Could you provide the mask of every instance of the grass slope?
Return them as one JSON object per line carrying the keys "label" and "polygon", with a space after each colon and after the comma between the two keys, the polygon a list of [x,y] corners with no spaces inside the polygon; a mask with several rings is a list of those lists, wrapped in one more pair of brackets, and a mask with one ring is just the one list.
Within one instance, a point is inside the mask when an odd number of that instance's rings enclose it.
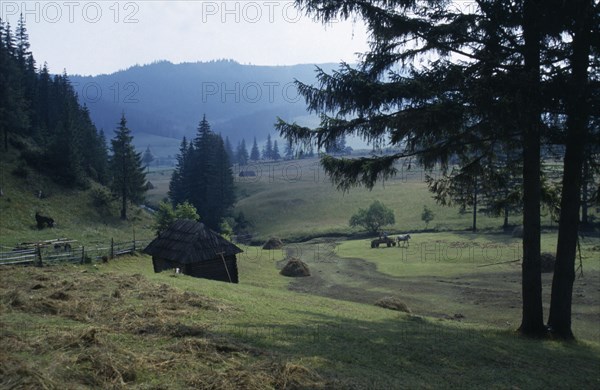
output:
{"label": "grass slope", "polygon": [[[348,226],[349,218],[361,208],[367,208],[372,201],[379,200],[395,211],[396,224],[388,229],[394,232],[420,231],[427,228],[421,217],[424,205],[434,212],[434,220],[427,226],[439,230],[465,230],[471,228],[472,216],[470,212],[461,214],[458,207],[444,207],[437,204],[428,190],[425,181],[425,172],[417,168],[410,170],[399,166],[397,176],[370,191],[364,188],[355,188],[346,193],[342,193],[333,186],[320,166],[318,158],[301,160],[251,164],[245,169],[254,171],[257,177],[239,177],[239,168],[233,169],[239,198],[234,212],[242,212],[255,224],[254,229],[258,239],[262,240],[274,235],[293,241],[329,234],[348,234],[356,231]],[[502,218],[489,217],[479,212],[477,225],[480,230],[501,228],[503,222]],[[521,216],[510,216],[509,222],[515,225],[521,224]],[[552,221],[546,214],[541,222],[546,226],[552,226]],[[436,172],[428,174],[435,176]]]}
{"label": "grass slope", "polygon": [[[52,179],[29,168],[26,178],[16,176],[12,173],[20,164],[18,154],[12,149],[7,153],[3,153],[0,159],[0,185],[4,194],[0,198],[0,245],[11,247],[20,242],[32,242],[60,238],[68,238],[77,240],[82,244],[107,243],[112,237],[116,240],[132,240],[135,231],[136,238],[150,238],[154,236],[151,226],[153,221],[148,213],[136,207],[131,207],[128,221],[120,221],[119,217],[118,204],[113,204],[110,212],[101,212],[92,205],[92,190],[99,187],[96,183],[89,190],[67,189],[55,184]],[[56,224],[56,228],[39,230],[36,228],[35,212],[54,218]],[[40,190],[44,196],[39,197]]]}
{"label": "grass slope", "polygon": [[497,328],[404,314],[370,305],[337,300],[289,291],[289,279],[279,276],[275,265],[279,259],[270,252],[258,251],[259,261],[240,261],[241,284],[234,285],[167,273],[153,274],[149,257],[131,257],[96,266],[61,266],[46,268],[0,268],[2,354],[0,359],[1,387],[90,388],[222,388],[226,389],[303,388],[385,389],[394,388],[594,388],[600,385],[599,365],[600,346],[587,342],[565,343],[522,339],[509,332]]}

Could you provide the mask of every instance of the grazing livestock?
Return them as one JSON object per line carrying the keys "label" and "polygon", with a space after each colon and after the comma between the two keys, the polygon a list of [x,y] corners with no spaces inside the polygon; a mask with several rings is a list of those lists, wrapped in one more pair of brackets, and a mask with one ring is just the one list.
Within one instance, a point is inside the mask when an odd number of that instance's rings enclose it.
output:
{"label": "grazing livestock", "polygon": [[52,218],[43,216],[36,212],[35,217],[37,223],[37,227],[38,229],[42,229],[47,226],[51,228],[54,227],[54,221]]}
{"label": "grazing livestock", "polygon": [[398,235],[396,238],[396,242],[397,242],[399,247],[400,247],[400,243],[406,243],[406,247],[410,246],[409,245],[409,241],[411,237],[409,234],[405,234],[407,235]]}

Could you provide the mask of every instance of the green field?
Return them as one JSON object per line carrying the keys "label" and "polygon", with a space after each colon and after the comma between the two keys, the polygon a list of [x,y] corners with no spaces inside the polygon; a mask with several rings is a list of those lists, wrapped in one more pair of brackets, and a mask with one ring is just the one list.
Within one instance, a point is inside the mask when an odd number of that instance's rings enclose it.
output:
{"label": "green field", "polygon": [[[246,169],[256,172],[256,177],[239,177],[240,167],[233,167],[238,200],[233,213],[243,212],[246,217],[254,223],[253,233],[256,241],[263,241],[272,236],[294,241],[325,235],[346,235],[358,232],[348,226],[349,218],[361,208],[367,208],[372,201],[379,200],[395,211],[396,224],[387,229],[391,232],[405,232],[422,231],[426,227],[421,218],[423,207],[427,205],[436,215],[428,227],[442,231],[471,229],[472,213],[460,213],[458,207],[444,207],[437,205],[425,183],[425,173],[419,169],[406,170],[399,166],[398,176],[370,190],[363,188],[355,188],[346,193],[338,191],[322,170],[318,159],[300,160],[250,164]],[[166,196],[171,171],[160,170],[151,172],[149,179],[157,187],[148,194],[149,202],[155,204]],[[497,230],[501,228],[504,219],[492,217],[479,213],[477,217],[479,230]],[[557,227],[545,213],[541,224],[548,228]],[[518,214],[509,217],[511,225],[519,225],[522,219]]]}
{"label": "green field", "polygon": [[[569,343],[524,339],[515,334],[521,318],[520,240],[499,231],[502,220],[479,216],[481,233],[467,232],[472,216],[459,214],[457,209],[436,207],[418,173],[404,174],[370,192],[360,188],[343,195],[330,185],[312,160],[256,166],[257,178],[236,178],[239,199],[235,211],[243,211],[253,222],[257,242],[275,234],[287,240],[282,250],[264,251],[258,246],[242,246],[244,252],[238,257],[240,284],[234,285],[165,272],[154,274],[149,256],[139,255],[119,258],[106,264],[64,265],[41,267],[0,267],[0,388],[189,388],[210,389],[319,388],[326,389],[455,388],[596,388],[600,386],[600,280],[599,239],[590,235],[581,241],[582,274],[579,269],[573,296],[573,329],[578,341]],[[103,213],[92,205],[92,189],[66,191],[33,171],[26,179],[11,175],[17,158],[2,159],[2,185],[4,196],[0,197],[0,244],[9,247],[19,242],[68,237],[87,245],[113,238],[152,238],[152,216],[133,207],[130,221],[119,221],[117,208]],[[377,198],[395,210],[397,223],[390,231],[411,233],[410,246],[370,249],[370,239],[358,238],[346,224],[351,214]],[[312,270],[309,278],[285,278],[278,273],[287,257],[301,258]],[[158,202],[167,193],[170,170],[151,171],[150,178],[156,188],[148,194],[151,203]],[[55,229],[36,230],[34,219],[35,210],[52,216],[58,222]],[[557,236],[548,219],[542,237],[542,251],[554,252]],[[374,306],[376,302],[388,296],[404,304],[407,313]],[[437,214],[430,225],[439,231],[425,231],[419,214],[426,204]],[[552,273],[543,274],[545,312],[547,316]],[[40,188],[47,195],[36,197]]]}
{"label": "green field", "polygon": [[[147,256],[123,258],[106,264],[83,266],[62,266],[39,269],[7,267],[0,269],[2,313],[2,386],[61,388],[97,387],[126,388],[220,388],[228,389],[301,388],[379,389],[400,388],[596,388],[600,383],[597,367],[600,360],[600,343],[588,341],[566,343],[523,339],[515,335],[514,328],[451,318],[424,317],[415,305],[411,315],[377,307],[370,303],[359,303],[294,291],[293,285],[301,282],[280,276],[277,271],[280,258],[274,253],[245,247],[246,251],[257,255],[251,260],[242,256],[239,263],[240,285],[234,285],[167,273],[154,274]],[[363,244],[357,241],[341,244],[339,255]],[[453,278],[457,273],[441,270],[436,277]],[[341,256],[337,266],[342,273],[349,269],[341,263],[347,260]],[[557,367],[569,366],[569,371],[549,369],[548,361]],[[392,250],[383,249],[376,252],[386,254]],[[441,296],[433,304],[448,298]]]}

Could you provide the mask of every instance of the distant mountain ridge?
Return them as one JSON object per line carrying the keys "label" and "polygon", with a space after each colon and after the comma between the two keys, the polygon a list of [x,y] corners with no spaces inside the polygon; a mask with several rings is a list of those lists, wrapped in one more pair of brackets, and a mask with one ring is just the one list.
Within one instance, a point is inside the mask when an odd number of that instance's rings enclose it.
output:
{"label": "distant mountain ridge", "polygon": [[299,95],[293,83],[295,79],[314,84],[316,65],[328,71],[337,68],[337,64],[278,66],[266,66],[244,65],[231,60],[174,64],[164,61],[141,66],[137,65],[125,70],[106,75],[92,76],[70,76],[71,81],[79,96],[80,102],[87,105],[97,128],[102,129],[110,136],[122,112],[126,114],[129,126],[135,135],[142,134],[180,139],[184,136],[193,137],[201,117],[205,113],[214,131],[229,137],[233,145],[243,138],[250,142],[255,137],[260,141],[266,139],[268,133],[275,135],[273,124],[277,116],[309,125],[317,124],[317,117],[307,114],[305,100]]}

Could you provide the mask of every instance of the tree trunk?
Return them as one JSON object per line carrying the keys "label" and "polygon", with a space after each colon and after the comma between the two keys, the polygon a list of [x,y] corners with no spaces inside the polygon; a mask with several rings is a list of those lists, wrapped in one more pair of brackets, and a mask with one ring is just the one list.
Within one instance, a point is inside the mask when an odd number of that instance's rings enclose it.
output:
{"label": "tree trunk", "polygon": [[504,218],[503,227],[503,231],[506,232],[509,230],[509,210],[508,206],[505,206],[504,209]]}
{"label": "tree trunk", "polygon": [[122,201],[121,216],[120,216],[122,220],[126,220],[127,218],[127,195],[125,190],[123,190],[122,193]]}
{"label": "tree trunk", "polygon": [[583,166],[585,158],[584,151],[588,136],[588,76],[589,56],[591,44],[591,27],[592,3],[588,0],[582,0],[572,6],[576,11],[573,40],[573,51],[571,59],[572,77],[567,96],[567,137],[564,161],[562,193],[556,260],[552,285],[551,303],[548,324],[552,333],[558,337],[566,339],[574,339],[571,327],[571,310],[573,285],[575,277],[575,264],[579,219]]}
{"label": "tree trunk", "polygon": [[588,186],[589,182],[588,178],[590,174],[589,169],[588,156],[587,154],[584,156],[582,177],[581,210],[581,225],[585,226],[589,224],[588,211],[588,205],[589,197]]}
{"label": "tree trunk", "polygon": [[475,178],[474,194],[473,203],[473,214],[472,231],[475,232],[477,231],[477,204],[478,198],[477,200],[478,194],[478,185],[477,178]]}
{"label": "tree trunk", "polygon": [[523,193],[523,250],[522,273],[522,297],[523,301],[522,320],[519,330],[521,334],[533,337],[540,337],[546,334],[546,330],[543,319],[540,244],[540,210],[541,186],[540,171],[541,167],[540,156],[541,117],[540,100],[540,47],[541,43],[540,24],[541,2],[532,0],[526,0],[524,4],[524,13],[523,28],[525,41],[524,54],[524,82],[518,94],[519,102],[523,108]]}

